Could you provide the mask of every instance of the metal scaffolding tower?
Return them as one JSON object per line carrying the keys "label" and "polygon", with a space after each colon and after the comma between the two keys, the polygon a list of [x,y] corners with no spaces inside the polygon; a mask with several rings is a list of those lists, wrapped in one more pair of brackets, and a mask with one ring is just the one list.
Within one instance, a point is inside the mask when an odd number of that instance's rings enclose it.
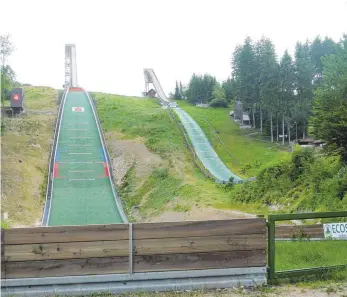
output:
{"label": "metal scaffolding tower", "polygon": [[76,52],[76,48],[74,44],[66,44],[65,47],[65,82],[64,86],[65,88],[70,87],[78,87],[77,80],[77,73]]}

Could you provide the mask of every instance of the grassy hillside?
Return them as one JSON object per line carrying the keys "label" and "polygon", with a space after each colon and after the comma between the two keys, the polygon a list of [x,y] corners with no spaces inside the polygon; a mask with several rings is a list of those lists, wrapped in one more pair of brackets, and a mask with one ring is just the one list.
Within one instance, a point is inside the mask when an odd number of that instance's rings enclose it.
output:
{"label": "grassy hillside", "polygon": [[[285,155],[289,148],[276,145],[256,139],[244,136],[255,131],[246,129],[240,129],[238,125],[234,122],[228,114],[230,110],[223,108],[202,108],[193,106],[183,101],[178,101],[178,105],[191,115],[202,128],[221,160],[234,172],[243,177],[249,177],[256,176],[259,171],[270,162],[275,162]],[[225,148],[218,137],[225,143]]]}
{"label": "grassy hillside", "polygon": [[[214,208],[225,208],[253,213],[266,213],[268,209],[258,204],[230,203],[230,194],[225,188],[206,179],[194,165],[186,148],[179,130],[167,111],[162,109],[155,100],[114,96],[99,93],[95,95],[98,105],[98,109],[108,141],[108,146],[116,161],[116,175],[120,173],[119,188],[129,213],[138,206],[136,219],[149,219],[163,213],[161,220],[172,220],[243,217],[242,213],[220,210]],[[2,135],[2,211],[7,212],[9,219],[3,224],[11,226],[32,226],[40,223],[45,196],[48,161],[53,133],[54,120],[56,116],[58,91],[45,87],[25,87],[27,114],[13,119],[3,116]],[[127,165],[127,161],[119,157],[119,146],[137,156]]]}
{"label": "grassy hillside", "polygon": [[261,213],[267,210],[255,203],[245,206],[241,203],[232,205],[229,204],[229,194],[223,187],[205,178],[194,165],[190,154],[185,147],[180,131],[170,116],[168,110],[162,109],[155,100],[125,97],[114,95],[95,93],[93,95],[97,103],[97,108],[108,142],[109,149],[113,158],[117,157],[117,150],[112,148],[112,144],[123,143],[127,140],[133,139],[133,145],[144,144],[151,152],[160,157],[161,162],[149,169],[147,173],[139,177],[137,173],[137,167],[136,162],[131,166],[124,177],[120,188],[122,198],[129,212],[134,207],[139,206],[139,211],[143,217],[153,216],[163,211],[177,211],[186,212],[195,207],[204,207],[226,205],[233,209],[243,209],[257,213]]}
{"label": "grassy hillside", "polygon": [[1,135],[2,157],[1,177],[2,183],[2,212],[8,212],[8,220],[3,222],[4,225],[13,226],[21,226],[36,225],[40,224],[41,214],[44,202],[46,189],[48,161],[53,133],[54,120],[57,107],[56,103],[58,92],[52,88],[44,87],[24,87],[26,100],[25,105],[28,114],[17,118],[2,117],[2,131]]}
{"label": "grassy hillside", "polygon": [[[241,129],[231,119],[228,115],[229,110],[221,108],[199,108],[180,101],[178,105],[188,112],[202,127],[221,159],[234,171],[244,176],[257,176],[257,181],[243,185],[238,185],[230,190],[229,204],[233,204],[236,201],[244,203],[260,203],[267,205],[275,205],[276,209],[283,212],[294,211],[330,211],[347,209],[347,168],[341,164],[339,157],[319,155],[309,151],[297,149],[294,154],[288,153],[288,146],[277,145],[247,137],[248,130]],[[223,141],[227,149],[222,145],[218,137]]]}
{"label": "grassy hillside", "polygon": [[[136,162],[129,167],[122,178],[121,189],[123,198],[128,209],[139,206],[140,213],[145,217],[154,216],[164,211],[187,211],[196,206],[243,210],[256,213],[267,213],[268,209],[263,205],[272,205],[281,212],[296,211],[322,211],[346,209],[346,175],[344,168],[336,157],[323,157],[317,158],[312,155],[307,159],[305,153],[296,152],[294,155],[284,152],[289,149],[245,137],[243,133],[229,117],[226,109],[206,109],[189,106],[183,102],[178,103],[192,115],[203,128],[222,159],[229,167],[238,172],[242,171],[247,176],[258,176],[257,181],[243,185],[239,185],[229,188],[215,184],[204,177],[193,164],[191,156],[185,147],[179,130],[171,118],[168,111],[160,107],[155,100],[125,97],[99,93],[95,95],[98,110],[104,129],[109,137],[108,144],[130,139],[136,140],[132,145],[144,145],[152,153],[160,157],[161,160],[148,169],[146,175],[138,176]],[[205,118],[213,125],[233,156],[232,158],[213,133]],[[121,153],[113,151],[113,156]],[[140,155],[139,159],[147,158]],[[240,163],[235,162],[236,158]]]}
{"label": "grassy hillside", "polygon": [[[318,211],[347,209],[346,200],[347,185],[346,170],[336,157],[323,157],[317,158],[300,153],[288,154],[275,145],[245,138],[242,131],[230,120],[226,109],[207,109],[193,107],[180,103],[201,125],[223,160],[236,172],[243,172],[245,176],[259,175],[257,181],[243,185],[237,185],[231,188],[216,184],[205,178],[192,162],[190,153],[186,148],[180,131],[172,120],[168,111],[160,107],[156,100],[96,93],[95,97],[98,110],[114,165],[118,187],[127,210],[135,219],[145,220],[162,215],[161,220],[232,218],[244,215],[226,210],[235,210],[258,214],[265,214],[269,211],[266,205],[275,205],[281,212],[294,211]],[[39,224],[44,201],[49,152],[53,134],[53,126],[56,115],[58,91],[43,87],[25,87],[27,115],[13,119],[3,116],[2,131],[2,209],[9,214],[9,219],[5,223],[11,226]],[[208,120],[223,140],[233,156],[231,157],[213,133],[209,125],[204,119]]]}

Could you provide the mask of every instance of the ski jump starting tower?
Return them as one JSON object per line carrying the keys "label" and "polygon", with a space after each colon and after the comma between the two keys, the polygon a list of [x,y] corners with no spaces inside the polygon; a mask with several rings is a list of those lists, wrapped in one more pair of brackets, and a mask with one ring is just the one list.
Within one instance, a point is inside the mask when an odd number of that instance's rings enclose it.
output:
{"label": "ski jump starting tower", "polygon": [[73,87],[78,87],[77,80],[77,73],[76,52],[76,48],[75,44],[66,44],[65,47],[65,81],[64,88]]}

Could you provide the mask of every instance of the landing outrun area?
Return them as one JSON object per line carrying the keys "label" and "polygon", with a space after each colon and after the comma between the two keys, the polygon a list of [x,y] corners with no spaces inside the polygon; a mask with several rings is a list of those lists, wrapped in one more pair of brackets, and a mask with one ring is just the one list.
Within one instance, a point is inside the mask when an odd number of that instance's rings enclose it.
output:
{"label": "landing outrun area", "polygon": [[91,105],[87,95],[82,91],[70,91],[67,95],[63,110],[54,167],[52,197],[48,226],[65,225],[108,224],[112,223],[122,223],[122,219],[120,215],[117,207],[109,178],[109,174],[104,151]]}

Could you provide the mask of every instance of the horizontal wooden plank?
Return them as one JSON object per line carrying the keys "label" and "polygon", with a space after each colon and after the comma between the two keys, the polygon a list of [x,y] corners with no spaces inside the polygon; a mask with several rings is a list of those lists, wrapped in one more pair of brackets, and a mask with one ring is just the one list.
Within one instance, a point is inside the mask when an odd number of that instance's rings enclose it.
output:
{"label": "horizontal wooden plank", "polygon": [[276,226],[275,235],[276,233],[276,238],[295,238],[299,237],[320,238],[324,238],[324,234],[323,225],[321,224],[317,224],[313,225],[309,225],[289,226],[280,225],[282,226]]}
{"label": "horizontal wooden plank", "polygon": [[[253,219],[218,220],[208,221],[176,222],[152,223],[142,223],[133,225],[134,237],[138,239],[150,238],[186,237],[218,235],[257,234],[265,232],[265,219],[261,218]],[[4,231],[5,243],[8,244],[53,243],[58,242],[64,242],[105,241],[124,240],[128,239],[128,224],[113,224],[110,225],[65,226],[26,228],[18,228],[8,229]]]}
{"label": "horizontal wooden plank", "polygon": [[7,274],[6,277],[9,278],[39,277],[62,276],[84,275],[93,274],[125,273],[127,273],[129,268],[128,257],[108,257],[106,258],[73,259],[57,260],[34,261],[16,262],[8,262],[6,269]]}
{"label": "horizontal wooden plank", "polygon": [[128,224],[113,224],[111,225],[98,225],[76,226],[41,227],[33,228],[20,228],[6,229],[4,233],[4,239],[6,244],[19,244],[42,243],[68,242],[101,241],[128,240],[129,230]]}
{"label": "horizontal wooden plank", "polygon": [[6,261],[21,261],[59,259],[87,258],[96,257],[128,256],[129,248],[128,240],[121,240],[117,241],[106,241],[84,242],[58,243],[29,244],[23,245],[6,245],[5,256]]}
{"label": "horizontal wooden plank", "polygon": [[[266,266],[266,259],[265,250],[256,250],[252,251],[241,251],[214,253],[215,252],[205,253],[183,254],[160,255],[150,256],[134,256],[134,272],[140,272],[171,271],[180,270],[204,269],[223,268],[252,267],[261,267]],[[60,260],[32,261],[20,262],[9,262],[6,270],[7,278],[42,277],[102,274],[121,273],[128,273],[129,266],[128,257],[109,257],[107,258],[96,258],[82,259]]]}
{"label": "horizontal wooden plank", "polygon": [[260,234],[266,232],[266,220],[263,218],[256,218],[252,219],[245,219],[223,220],[199,221],[175,222],[153,223],[149,223],[133,224],[133,230],[134,238],[139,239],[150,238],[154,239],[158,238],[189,237],[215,236],[220,235],[235,235]]}
{"label": "horizontal wooden plank", "polygon": [[134,240],[134,255],[146,255],[184,253],[211,252],[217,252],[241,250],[265,249],[266,245],[266,239],[265,234],[254,234],[250,235],[218,236],[198,237],[176,238],[146,239]]}
{"label": "horizontal wooden plank", "polygon": [[[214,252],[240,250],[265,249],[266,243],[265,234],[255,234],[251,235],[220,236],[198,237],[178,238],[146,239],[134,240],[134,255],[147,255],[164,254],[181,253]],[[128,240],[121,240],[117,241],[74,242],[70,243],[50,243],[38,244],[16,245],[6,245],[5,256],[6,261],[29,261],[49,259],[62,259],[85,258],[98,257],[127,256],[129,249]]]}
{"label": "horizontal wooden plank", "polygon": [[138,272],[171,271],[178,270],[212,269],[217,268],[226,268],[249,267],[259,267],[266,266],[266,254],[265,250],[254,250],[252,251],[243,251],[221,252],[198,253],[188,254],[151,255],[147,256],[135,256],[134,261],[134,271]]}

